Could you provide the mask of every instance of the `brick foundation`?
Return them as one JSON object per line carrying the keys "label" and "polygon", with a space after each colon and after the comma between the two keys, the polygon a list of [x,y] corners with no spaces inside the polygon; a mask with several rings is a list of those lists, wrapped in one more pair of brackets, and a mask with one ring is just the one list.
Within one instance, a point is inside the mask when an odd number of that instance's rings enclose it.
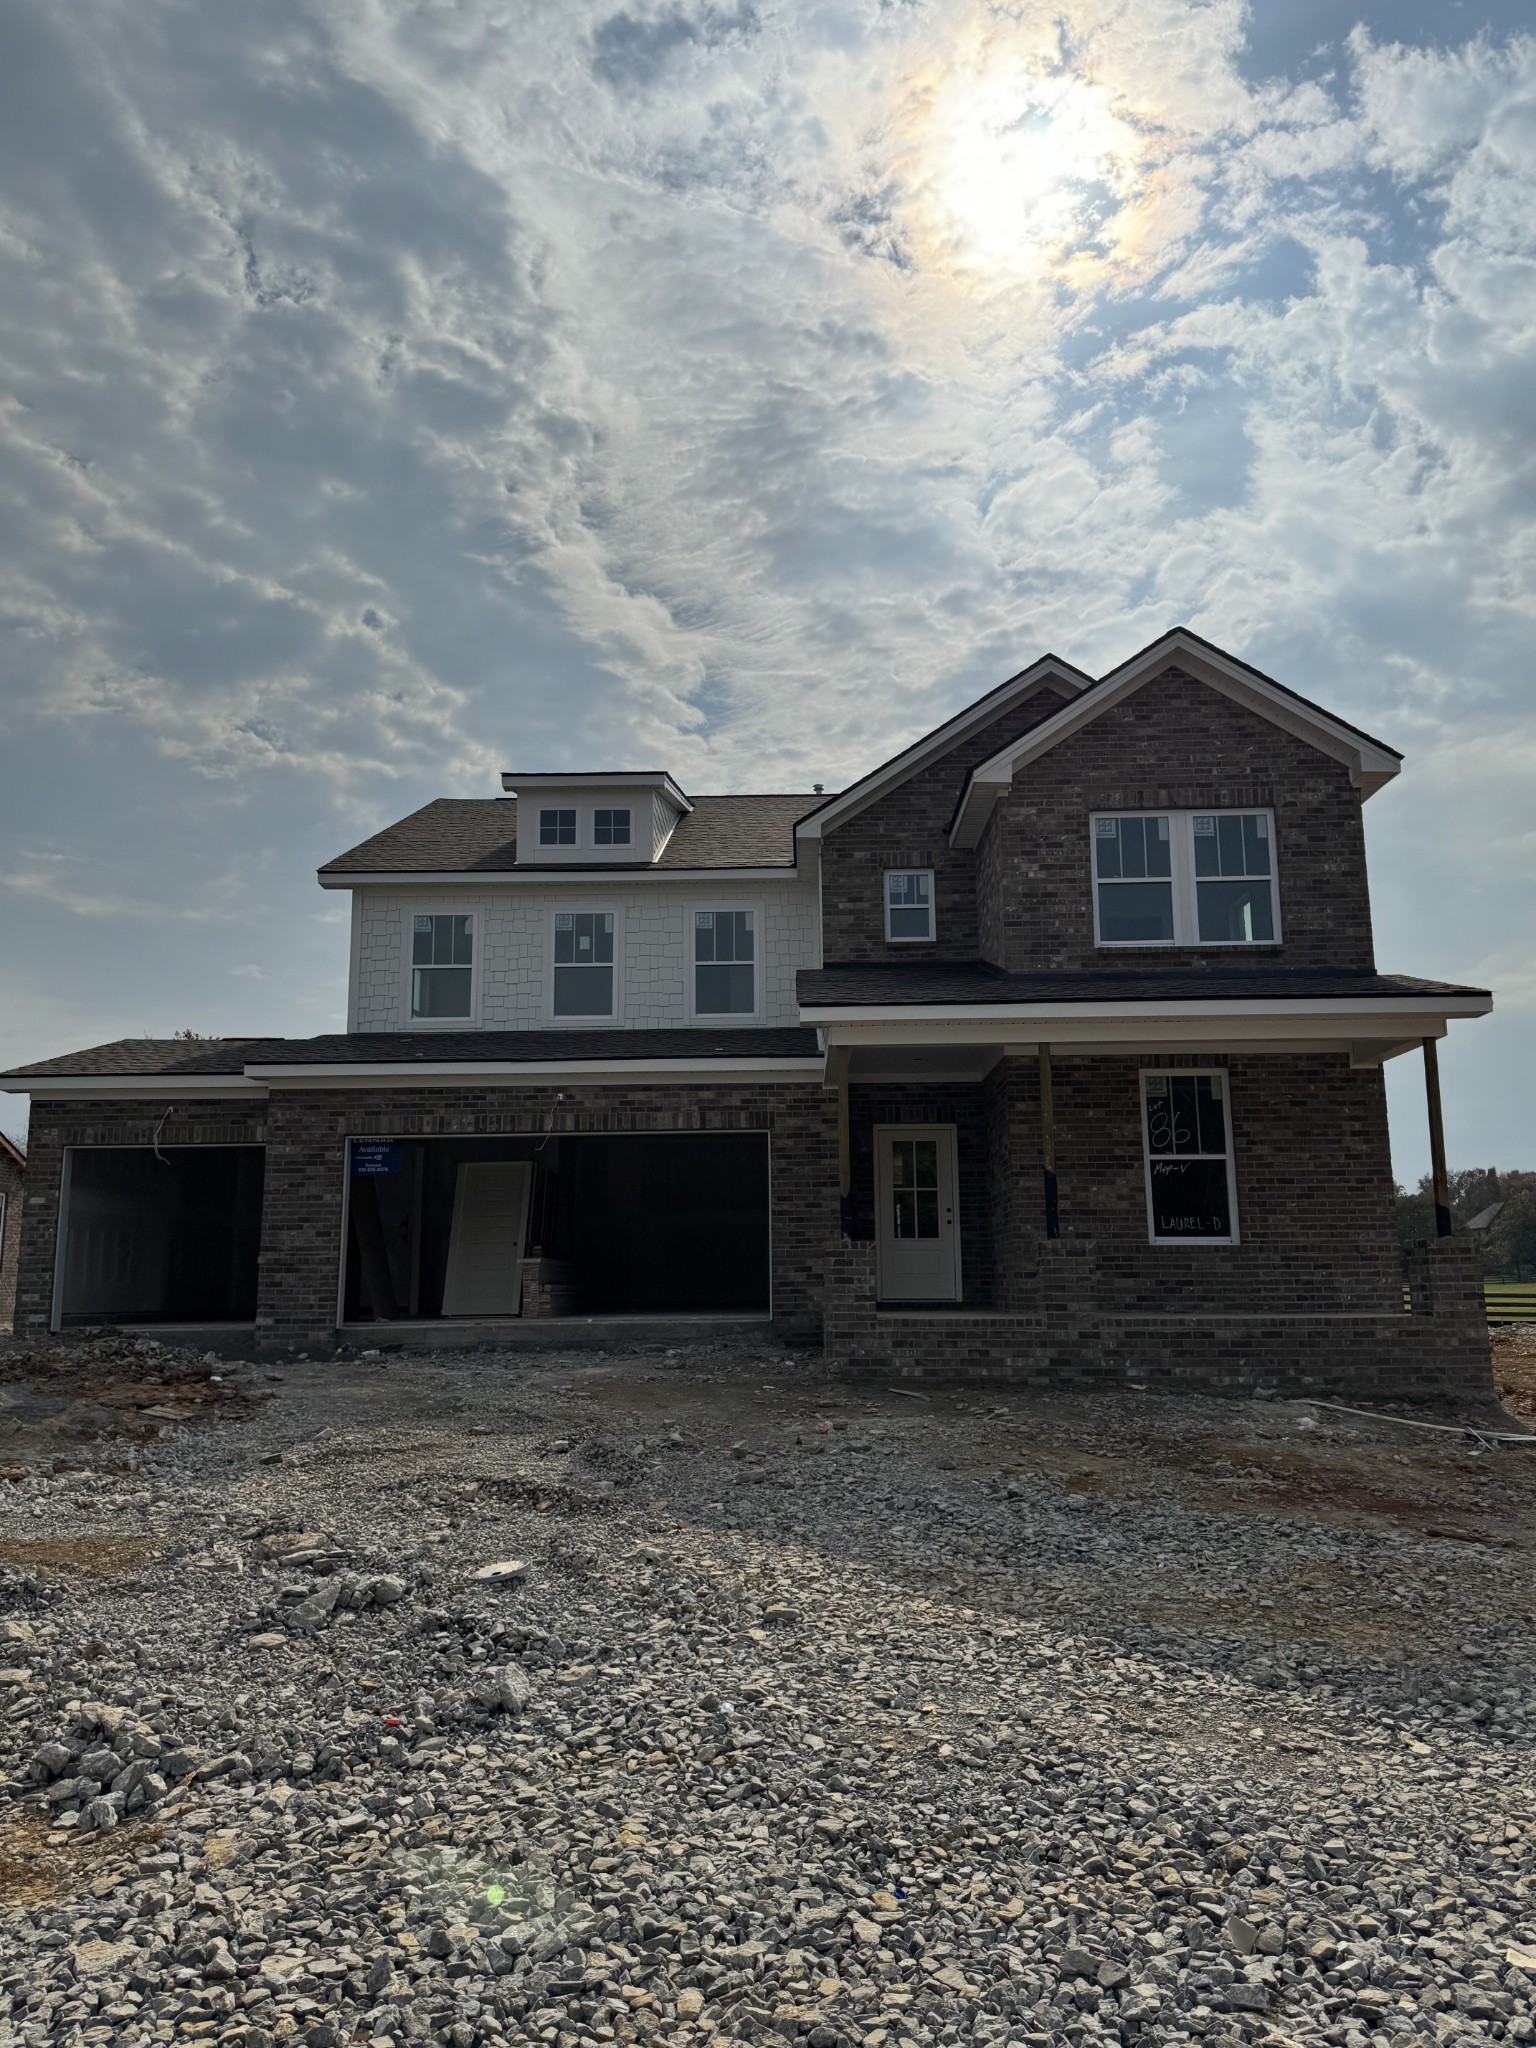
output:
{"label": "brick foundation", "polygon": [[1492,1400],[1491,1366],[1478,1251],[1461,1239],[1414,1246],[1409,1262],[1413,1310],[1349,1313],[1112,1315],[1095,1308],[1093,1247],[1050,1245],[1038,1271],[1040,1294],[1034,1309],[1009,1312],[881,1310],[875,1302],[875,1245],[843,1241],[827,1252],[827,1353],[857,1374],[949,1382],[984,1382],[1058,1389],[1137,1387],[1226,1394],[1268,1389],[1281,1396],[1331,1398],[1363,1404],[1433,1403],[1467,1409]]}

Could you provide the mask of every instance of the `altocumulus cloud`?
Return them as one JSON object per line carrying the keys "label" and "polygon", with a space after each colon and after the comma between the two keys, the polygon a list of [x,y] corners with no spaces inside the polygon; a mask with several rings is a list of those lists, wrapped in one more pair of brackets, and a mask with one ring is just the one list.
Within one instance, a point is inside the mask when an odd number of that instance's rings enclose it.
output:
{"label": "altocumulus cloud", "polygon": [[[1536,1163],[1536,1105],[1518,1051],[1533,1022],[1530,662],[1536,274],[1536,41],[1515,33],[1421,44],[1358,28],[1317,61],[1255,81],[1238,0],[1051,0],[1051,4],[648,4],[258,0],[238,9],[84,0],[66,11],[0,0],[0,461],[4,915],[17,968],[0,980],[6,1058],[137,1028],[326,1029],[340,1016],[342,932],[305,880],[313,861],[433,793],[487,790],[498,766],[661,760],[695,786],[800,787],[853,774],[1047,646],[1093,668],[1181,618],[1406,748],[1412,775],[1370,809],[1383,963],[1496,981],[1507,1007],[1449,1059],[1458,1150]],[[1417,1117],[1403,1104],[1403,1166],[1418,1166]]]}

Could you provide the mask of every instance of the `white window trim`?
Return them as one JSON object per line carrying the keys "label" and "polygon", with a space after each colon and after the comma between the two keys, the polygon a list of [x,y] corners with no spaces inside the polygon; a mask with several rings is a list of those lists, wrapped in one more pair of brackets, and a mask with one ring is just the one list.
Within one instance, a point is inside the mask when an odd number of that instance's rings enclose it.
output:
{"label": "white window trim", "polygon": [[[685,910],[684,945],[686,1015],[689,1022],[711,1027],[750,1026],[760,1023],[764,1013],[765,947],[766,934],[764,909],[760,901],[739,901],[711,895],[701,895],[688,899]],[[703,1012],[696,1007],[695,915],[700,911],[751,911],[754,921],[754,1006],[751,1012]]]}
{"label": "white window trim", "polygon": [[[552,905],[546,913],[547,925],[545,948],[545,991],[544,1008],[546,1020],[552,1027],[563,1030],[606,1029],[622,1026],[624,1015],[624,929],[622,908],[616,901],[584,898]],[[557,1015],[555,1011],[555,916],[565,914],[611,914],[614,922],[613,1009],[609,1016],[583,1016]]]}
{"label": "white window trim", "polygon": [[[1222,1068],[1156,1067],[1143,1068],[1139,1077],[1138,1106],[1143,1153],[1148,1243],[1163,1249],[1192,1250],[1231,1248],[1242,1243],[1235,1168],[1235,1127],[1233,1093],[1229,1069]],[[1227,1138],[1226,1171],[1231,1233],[1224,1237],[1159,1237],[1154,1230],[1151,1151],[1147,1117],[1147,1082],[1153,1078],[1193,1078],[1221,1076],[1224,1086],[1225,1121]],[[1183,1155],[1210,1158],[1209,1154]]]}
{"label": "white window trim", "polygon": [[[580,804],[558,800],[553,802],[540,801],[535,807],[537,821],[535,839],[537,849],[544,858],[557,859],[584,850],[585,846],[583,831],[584,820],[583,809]],[[546,811],[571,811],[574,815],[575,839],[568,844],[546,844],[542,838],[542,815]]]}
{"label": "white window trim", "polygon": [[[632,855],[636,842],[637,829],[636,808],[632,801],[605,803],[594,803],[586,816],[590,838],[589,850],[595,853],[611,855]],[[596,836],[596,814],[599,809],[611,811],[626,811],[629,817],[629,837],[626,841],[599,846]],[[578,817],[578,841],[582,831],[582,819]]]}
{"label": "white window trim", "polygon": [[[882,894],[885,943],[892,945],[933,945],[937,939],[937,913],[935,875],[932,869],[903,868],[884,870],[882,877]],[[905,938],[894,936],[891,930],[891,905],[889,889],[891,876],[896,875],[926,875],[929,885],[930,931],[926,938]]]}
{"label": "white window trim", "polygon": [[[462,906],[434,902],[410,904],[404,911],[404,974],[402,1000],[403,1028],[410,1031],[434,1032],[479,1028],[480,1018],[484,919],[474,906]],[[468,1016],[454,1018],[419,1018],[412,1013],[414,919],[418,915],[441,915],[464,916],[470,919],[471,945],[471,1001]]]}
{"label": "white window trim", "polygon": [[[1225,807],[1198,810],[1158,809],[1095,810],[1089,817],[1090,880],[1095,948],[1107,950],[1228,950],[1251,953],[1280,947],[1283,941],[1278,876],[1278,844],[1273,811],[1266,807]],[[1270,893],[1274,938],[1266,940],[1202,941],[1198,936],[1197,896],[1195,887],[1193,818],[1197,816],[1261,816],[1266,819],[1271,851]],[[1097,855],[1099,818],[1168,818],[1169,822],[1174,936],[1171,940],[1107,940],[1101,936]]]}

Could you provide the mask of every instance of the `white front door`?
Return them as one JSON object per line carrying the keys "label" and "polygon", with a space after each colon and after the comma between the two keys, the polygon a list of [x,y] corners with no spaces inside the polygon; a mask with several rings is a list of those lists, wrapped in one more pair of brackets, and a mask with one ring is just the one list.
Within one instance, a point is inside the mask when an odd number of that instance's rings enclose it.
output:
{"label": "white front door", "polygon": [[960,1253],[957,1215],[955,1126],[878,1126],[875,1131],[878,1288],[880,1300],[936,1301],[960,1299]]}
{"label": "white front door", "polygon": [[442,1312],[445,1317],[518,1315],[521,1311],[521,1273],[532,1173],[529,1162],[481,1162],[461,1162],[458,1166]]}

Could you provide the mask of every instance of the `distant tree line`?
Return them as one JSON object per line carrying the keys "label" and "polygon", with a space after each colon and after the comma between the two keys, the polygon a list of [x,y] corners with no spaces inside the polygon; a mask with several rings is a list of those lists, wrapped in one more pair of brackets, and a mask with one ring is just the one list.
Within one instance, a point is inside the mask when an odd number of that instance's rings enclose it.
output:
{"label": "distant tree line", "polygon": [[[1483,1247],[1486,1271],[1490,1278],[1508,1280],[1536,1280],[1536,1171],[1501,1171],[1491,1168],[1451,1172],[1448,1177],[1454,1235],[1464,1234],[1469,1223],[1495,1204],[1501,1205],[1490,1225],[1472,1234]],[[1399,1241],[1404,1246],[1435,1234],[1436,1224],[1431,1179],[1426,1174],[1413,1192],[1399,1185],[1396,1191]]]}

